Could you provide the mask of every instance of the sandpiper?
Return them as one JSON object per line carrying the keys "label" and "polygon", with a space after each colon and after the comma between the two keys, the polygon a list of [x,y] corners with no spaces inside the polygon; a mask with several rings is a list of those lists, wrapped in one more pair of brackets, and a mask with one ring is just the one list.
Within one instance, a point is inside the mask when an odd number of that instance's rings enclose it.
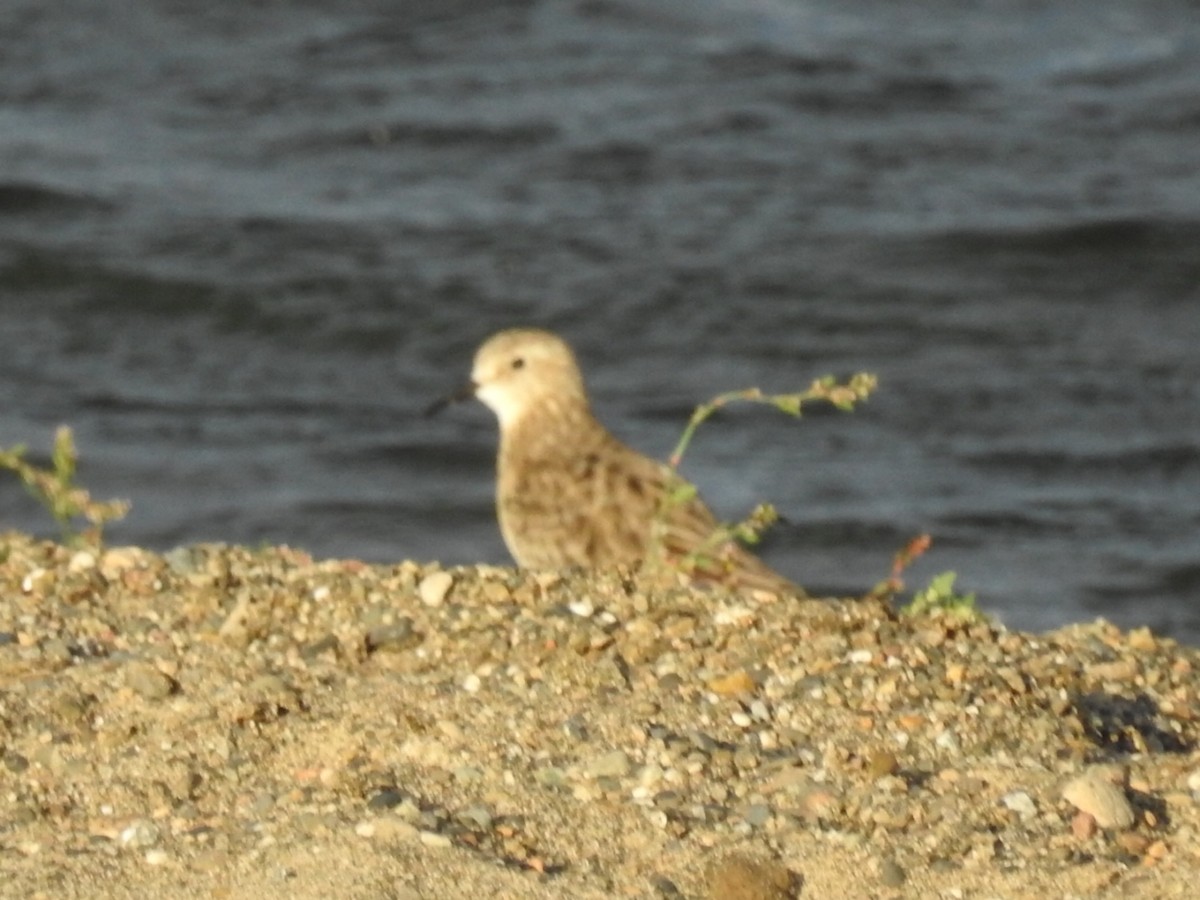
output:
{"label": "sandpiper", "polygon": [[593,568],[642,563],[663,563],[704,582],[714,582],[733,589],[757,589],[801,597],[804,592],[731,539],[711,544],[720,524],[698,496],[678,500],[682,479],[665,464],[638,453],[617,439],[593,416],[575,354],[564,340],[546,330],[513,328],[493,335],[478,348],[468,386],[430,407],[430,414],[455,401],[476,397],[494,412],[500,424],[496,501],[499,524],[504,541],[518,566],[535,569]]}

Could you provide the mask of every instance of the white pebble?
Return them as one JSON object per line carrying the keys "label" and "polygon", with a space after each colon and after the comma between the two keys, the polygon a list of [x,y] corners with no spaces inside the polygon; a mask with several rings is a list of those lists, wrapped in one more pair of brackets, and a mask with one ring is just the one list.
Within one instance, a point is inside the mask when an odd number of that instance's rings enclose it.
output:
{"label": "white pebble", "polygon": [[568,605],[569,610],[574,614],[582,618],[589,618],[595,613],[595,607],[590,598],[583,598],[583,599],[570,602]]}
{"label": "white pebble", "polygon": [[957,738],[952,730],[946,729],[941,732],[935,740],[935,745],[941,749],[954,753],[959,752],[959,743]]}
{"label": "white pebble", "polygon": [[478,692],[481,686],[481,680],[479,676],[473,673],[465,677],[462,684],[463,689],[470,693]]}
{"label": "white pebble", "polygon": [[145,820],[137,820],[121,831],[119,837],[120,843],[125,846],[142,847],[149,847],[157,843],[161,835],[160,829],[152,822]]}
{"label": "white pebble", "polygon": [[445,599],[453,584],[453,576],[447,571],[436,571],[426,576],[420,583],[418,587],[418,594],[425,605],[433,607],[439,606]]}
{"label": "white pebble", "polygon": [[1013,791],[1001,797],[1002,804],[1007,808],[1015,812],[1024,820],[1031,819],[1037,815],[1037,807],[1031,796],[1026,791]]}
{"label": "white pebble", "polygon": [[96,559],[94,555],[87,551],[78,551],[72,555],[67,566],[70,572],[81,572],[89,570],[95,567],[96,563]]}
{"label": "white pebble", "polygon": [[720,608],[714,615],[713,619],[714,623],[719,626],[726,625],[741,626],[753,621],[754,617],[753,612],[746,606],[733,606]]}

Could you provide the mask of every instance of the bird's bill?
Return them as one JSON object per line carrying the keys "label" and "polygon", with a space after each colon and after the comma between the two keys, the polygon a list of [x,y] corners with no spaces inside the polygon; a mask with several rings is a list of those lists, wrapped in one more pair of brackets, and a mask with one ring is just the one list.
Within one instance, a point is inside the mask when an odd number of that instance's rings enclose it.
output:
{"label": "bird's bill", "polygon": [[429,405],[424,411],[425,417],[431,417],[439,413],[450,405],[472,399],[475,397],[477,387],[473,382],[468,384],[451,394],[438,399]]}

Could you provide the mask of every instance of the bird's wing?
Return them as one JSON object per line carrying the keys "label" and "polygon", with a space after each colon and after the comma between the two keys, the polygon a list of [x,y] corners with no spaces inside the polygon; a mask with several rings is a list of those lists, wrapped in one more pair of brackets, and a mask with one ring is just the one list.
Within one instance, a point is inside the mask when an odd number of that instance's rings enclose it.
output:
{"label": "bird's wing", "polygon": [[761,589],[789,595],[804,595],[799,587],[772,570],[735,540],[721,536],[722,525],[688,482],[664,464],[623,447],[624,452],[604,454],[609,470],[598,480],[603,490],[594,500],[620,505],[621,515],[594,516],[593,521],[605,520],[619,523],[609,535],[597,536],[601,540],[619,542],[620,559],[641,559],[651,566],[661,564],[703,582],[719,583],[734,589]]}

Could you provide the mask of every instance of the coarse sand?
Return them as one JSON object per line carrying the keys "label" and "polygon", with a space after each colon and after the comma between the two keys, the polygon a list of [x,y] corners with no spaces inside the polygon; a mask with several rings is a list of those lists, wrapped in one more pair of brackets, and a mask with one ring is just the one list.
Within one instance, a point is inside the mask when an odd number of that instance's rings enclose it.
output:
{"label": "coarse sand", "polygon": [[1102,621],[1035,635],[935,616],[899,617],[881,603],[858,600],[783,601],[767,593],[731,595],[647,582],[633,573],[529,573],[504,568],[318,561],[296,550],[203,545],[157,554],[136,548],[74,550],[18,534],[0,535],[0,895],[27,898],[529,898],[826,898],[1193,897],[1200,879],[1200,654],[1142,629],[1125,633]]}

